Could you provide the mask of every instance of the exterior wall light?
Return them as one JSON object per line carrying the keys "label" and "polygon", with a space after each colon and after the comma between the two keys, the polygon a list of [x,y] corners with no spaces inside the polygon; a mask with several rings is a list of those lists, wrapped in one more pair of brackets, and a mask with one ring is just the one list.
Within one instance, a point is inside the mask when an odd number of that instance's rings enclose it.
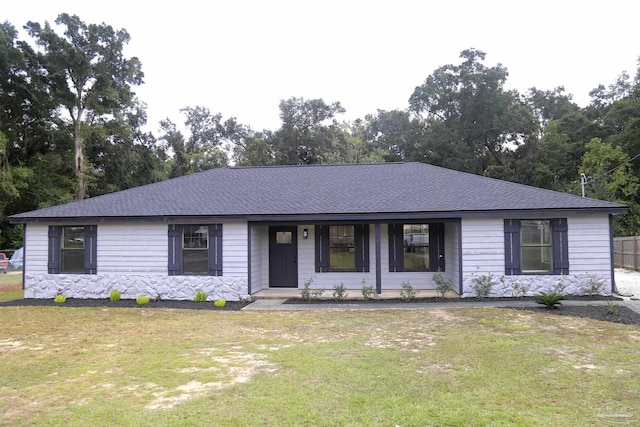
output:
{"label": "exterior wall light", "polygon": [[303,231],[303,239],[307,239],[308,237],[308,229],[305,228]]}

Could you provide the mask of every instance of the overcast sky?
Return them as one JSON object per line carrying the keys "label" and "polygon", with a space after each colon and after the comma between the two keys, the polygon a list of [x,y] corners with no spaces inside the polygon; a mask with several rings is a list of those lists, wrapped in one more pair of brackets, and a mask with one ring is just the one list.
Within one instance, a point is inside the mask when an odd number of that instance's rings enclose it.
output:
{"label": "overcast sky", "polygon": [[279,101],[291,97],[322,98],[328,103],[339,101],[347,111],[340,119],[353,120],[378,110],[405,109],[415,87],[440,66],[459,63],[459,52],[472,47],[485,52],[487,67],[502,63],[510,72],[506,87],[525,92],[528,88],[549,89],[562,85],[580,106],[588,105],[588,92],[599,84],[610,85],[624,70],[634,77],[640,52],[639,31],[640,2],[615,0],[580,2],[559,0],[551,1],[510,1],[470,0],[438,2],[413,0],[375,1],[324,0],[320,1],[243,0],[227,1],[121,1],[29,0],[3,3],[0,17],[20,29],[28,21],[53,23],[62,12],[78,15],[85,23],[104,23],[129,32],[131,40],[125,51],[128,57],[137,56],[141,61],[145,77],[143,85],[134,89],[148,107],[149,130],[157,134],[159,120],[168,117],[176,123],[183,122],[179,108],[201,105],[258,130],[279,128]]}

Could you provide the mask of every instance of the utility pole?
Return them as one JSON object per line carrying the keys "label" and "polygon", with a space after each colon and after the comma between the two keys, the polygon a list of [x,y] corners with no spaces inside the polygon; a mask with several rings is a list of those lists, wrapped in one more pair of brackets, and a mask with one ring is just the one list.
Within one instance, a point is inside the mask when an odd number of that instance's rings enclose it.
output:
{"label": "utility pole", "polygon": [[580,178],[581,182],[581,185],[582,197],[585,197],[585,187],[587,183],[587,176],[583,173],[582,173]]}

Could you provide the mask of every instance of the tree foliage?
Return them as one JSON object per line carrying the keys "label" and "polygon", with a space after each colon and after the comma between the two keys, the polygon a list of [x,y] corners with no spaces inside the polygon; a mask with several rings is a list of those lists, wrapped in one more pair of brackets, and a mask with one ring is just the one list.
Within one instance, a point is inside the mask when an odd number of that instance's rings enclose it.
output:
{"label": "tree foliage", "polygon": [[8,22],[0,24],[0,248],[20,245],[22,228],[8,225],[7,216],[18,213],[218,167],[290,165],[416,161],[580,195],[580,173],[590,176],[587,196],[628,204],[631,214],[614,218],[615,234],[640,234],[640,67],[633,77],[623,71],[614,83],[596,85],[588,107],[577,106],[561,86],[548,90],[533,87],[523,94],[505,88],[509,74],[505,65],[486,65],[486,53],[473,49],[461,51],[459,63],[439,66],[409,95],[407,110],[380,110],[349,122],[338,119],[346,111],[339,102],[291,97],[278,104],[281,122],[279,128],[256,130],[203,106],[187,106],[176,110],[179,120],[163,119],[156,135],[146,130],[146,104],[137,98],[132,88],[143,83],[142,65],[136,57],[126,58],[122,51],[131,38],[125,29],[117,30],[106,24],[86,24],[79,17],[61,13],[54,25],[28,22],[25,27],[30,40],[19,40],[17,30]]}

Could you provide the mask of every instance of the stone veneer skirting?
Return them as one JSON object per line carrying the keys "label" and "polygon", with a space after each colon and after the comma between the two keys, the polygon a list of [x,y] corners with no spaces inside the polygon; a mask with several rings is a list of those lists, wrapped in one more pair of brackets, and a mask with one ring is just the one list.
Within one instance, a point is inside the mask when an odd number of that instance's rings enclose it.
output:
{"label": "stone veneer skirting", "polygon": [[[601,275],[534,275],[500,276],[493,275],[492,280],[494,284],[488,297],[538,296],[540,292],[555,292],[565,295],[586,295],[590,293],[594,287],[601,287],[597,295],[611,295],[611,282],[609,276]],[[471,275],[464,276],[464,290],[463,297],[475,297],[476,293],[474,289],[475,279],[482,275]],[[519,294],[517,289],[528,288],[525,295]]]}
{"label": "stone veneer skirting", "polygon": [[57,294],[62,294],[69,298],[90,299],[109,298],[111,290],[116,290],[120,291],[122,299],[134,299],[145,294],[152,299],[159,298],[165,300],[193,300],[197,291],[205,292],[208,296],[207,300],[224,299],[228,301],[250,300],[248,293],[247,278],[243,277],[187,276],[155,276],[133,275],[80,275],[60,274],[32,275],[26,274],[25,279],[25,298],[38,298],[43,299],[54,298]]}

